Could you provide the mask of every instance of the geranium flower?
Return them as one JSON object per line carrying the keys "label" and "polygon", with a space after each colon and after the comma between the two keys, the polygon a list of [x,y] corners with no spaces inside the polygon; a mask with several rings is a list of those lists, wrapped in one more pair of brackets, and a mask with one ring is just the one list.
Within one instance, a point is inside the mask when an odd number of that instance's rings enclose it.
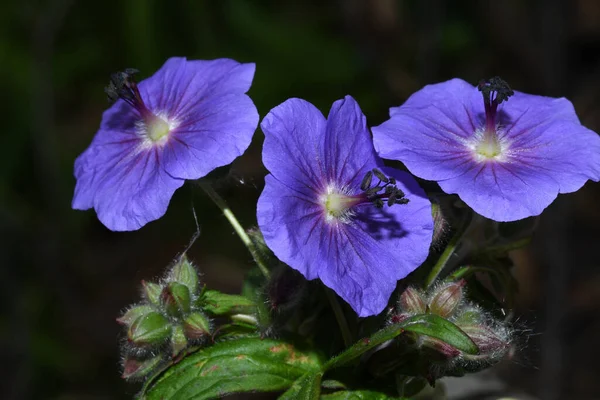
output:
{"label": "geranium flower", "polygon": [[402,106],[390,110],[391,119],[372,129],[375,147],[381,157],[402,161],[413,174],[424,179],[436,181],[446,193],[456,194],[477,213],[497,221],[511,221],[540,214],[559,194],[577,191],[589,179],[596,181],[600,180],[600,139],[597,134],[581,125],[571,103],[567,100],[531,95],[511,90],[505,82],[497,77],[487,82],[482,82],[477,88],[459,79],[427,86],[411,96]]}
{"label": "geranium flower", "polygon": [[327,120],[312,104],[300,99],[290,99],[270,111],[261,124],[264,134],[263,161],[270,173],[265,179],[266,184],[258,202],[257,214],[259,226],[267,244],[279,259],[300,272],[309,280],[318,278],[350,304],[360,317],[378,314],[385,307],[397,282],[418,267],[427,257],[433,229],[430,203],[424,192],[410,175],[401,171],[382,167],[382,162],[375,154],[365,118],[354,99],[348,96],[334,103]]}
{"label": "geranium flower", "polygon": [[133,78],[134,70],[113,74],[110,85],[106,89],[109,98],[116,101],[103,115],[100,128],[89,147],[75,161],[76,188],[72,204],[73,209],[95,209],[101,222],[111,230],[120,231],[135,230],[164,215],[174,191],[183,185],[185,180],[201,178],[217,167],[229,164],[246,150],[258,123],[258,113],[252,101],[245,93],[249,90],[255,70],[255,64],[241,64],[233,60],[223,59],[208,61],[188,61],[184,58],[170,58],[153,76],[136,84]]}

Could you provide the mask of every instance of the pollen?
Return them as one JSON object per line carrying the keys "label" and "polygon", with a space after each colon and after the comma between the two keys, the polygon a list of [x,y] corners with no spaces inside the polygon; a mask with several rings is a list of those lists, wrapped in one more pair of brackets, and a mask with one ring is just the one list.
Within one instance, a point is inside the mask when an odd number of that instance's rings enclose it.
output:
{"label": "pollen", "polygon": [[169,119],[164,113],[159,113],[156,115],[152,114],[149,118],[144,119],[137,122],[136,125],[138,133],[144,140],[141,147],[146,148],[157,146],[161,146],[165,144],[169,136],[178,125],[178,123]]}
{"label": "pollen", "polygon": [[508,151],[508,143],[502,136],[502,131],[498,129],[493,131],[483,130],[478,130],[475,134],[474,140],[468,142],[467,145],[472,152],[475,160],[480,162],[487,161],[497,161],[501,162],[506,160],[506,156]]}
{"label": "pollen", "polygon": [[360,200],[355,196],[350,195],[347,191],[336,189],[333,185],[329,185],[323,195],[321,195],[320,200],[324,210],[327,222],[341,221],[347,223],[352,215],[352,207],[360,203]]}
{"label": "pollen", "polygon": [[159,118],[155,118],[147,124],[147,130],[148,136],[153,142],[157,142],[168,134],[170,130],[169,124],[163,120]]}

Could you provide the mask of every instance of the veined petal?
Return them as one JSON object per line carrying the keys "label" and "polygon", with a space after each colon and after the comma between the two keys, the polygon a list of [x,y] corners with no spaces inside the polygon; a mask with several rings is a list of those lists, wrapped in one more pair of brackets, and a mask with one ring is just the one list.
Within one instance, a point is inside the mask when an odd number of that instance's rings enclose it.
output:
{"label": "veined petal", "polygon": [[175,190],[183,185],[183,180],[173,178],[166,173],[162,167],[157,149],[141,149],[139,140],[132,141],[131,135],[118,131],[100,131],[96,141],[75,162],[75,174],[78,178],[72,207],[79,209],[94,207],[101,222],[110,229],[116,231],[136,230],[148,222],[159,218],[165,214],[169,202]]}
{"label": "veined petal", "polygon": [[327,121],[323,151],[323,157],[326,168],[328,182],[345,182],[358,188],[356,183],[360,181],[368,171],[378,166],[380,162],[373,148],[371,136],[368,130],[365,117],[356,101],[350,95],[333,103]]}
{"label": "veined petal", "polygon": [[300,190],[320,190],[327,184],[328,175],[322,154],[322,148],[325,140],[326,120],[320,111],[310,103],[304,100],[292,98],[271,110],[261,123],[261,128],[265,135],[263,147],[263,163],[275,178],[281,182]]}
{"label": "veined petal", "polygon": [[201,108],[204,103],[224,94],[243,94],[247,92],[251,85],[255,70],[255,63],[242,64],[230,59],[202,60],[194,60],[190,61],[182,57],[174,57],[169,59],[152,77],[140,82],[139,86],[142,96],[146,101],[149,108],[154,112],[166,112],[171,119],[178,120],[186,119],[187,114]]}
{"label": "veined petal", "polygon": [[400,160],[404,163],[411,173],[424,179],[433,180],[449,179],[466,173],[471,167],[471,154],[467,144],[467,132],[459,130],[457,126],[441,111],[436,107],[430,106],[418,109],[409,108],[396,111],[393,117],[379,126],[372,128],[375,150],[384,158]]}
{"label": "veined petal", "polygon": [[247,95],[233,94],[228,94],[213,98],[206,102],[199,108],[190,112],[171,133],[163,148],[164,156],[164,167],[167,172],[174,177],[182,179],[197,179],[204,176],[216,168],[230,163],[239,156],[243,154],[250,144],[258,123],[258,113],[251,99]]}

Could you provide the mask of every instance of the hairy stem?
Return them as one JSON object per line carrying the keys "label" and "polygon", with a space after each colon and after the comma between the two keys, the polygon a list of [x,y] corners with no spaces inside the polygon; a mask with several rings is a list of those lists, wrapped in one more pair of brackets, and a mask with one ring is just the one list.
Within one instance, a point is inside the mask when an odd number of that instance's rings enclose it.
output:
{"label": "hairy stem", "polygon": [[435,281],[451,257],[454,253],[458,246],[462,237],[470,223],[471,219],[470,214],[463,219],[463,220],[438,260],[430,272],[425,282],[424,286],[427,290]]}
{"label": "hairy stem", "polygon": [[257,265],[261,271],[265,278],[269,279],[270,273],[265,263],[256,247],[225,201],[213,188],[209,183],[201,180],[196,182],[221,210],[243,243],[248,249]]}

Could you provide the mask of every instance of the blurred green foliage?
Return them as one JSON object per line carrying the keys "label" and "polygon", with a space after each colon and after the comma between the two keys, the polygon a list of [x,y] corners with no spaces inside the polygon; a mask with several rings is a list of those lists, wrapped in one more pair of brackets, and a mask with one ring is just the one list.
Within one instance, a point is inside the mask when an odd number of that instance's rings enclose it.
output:
{"label": "blurred green foliage", "polygon": [[[69,209],[75,182],[72,173],[74,159],[91,141],[107,103],[103,91],[110,73],[129,67],[140,69],[142,78],[153,74],[169,56],[185,56],[191,59],[229,58],[258,64],[251,94],[261,116],[289,97],[303,97],[327,113],[331,103],[349,93],[357,99],[372,126],[385,120],[389,106],[398,105],[421,85],[458,76],[473,82],[483,77],[499,74],[519,89],[550,94],[558,87],[547,82],[570,82],[570,95],[590,86],[589,81],[576,82],[578,66],[567,60],[567,53],[560,41],[535,18],[551,6],[533,1],[481,2],[475,0],[451,4],[438,0],[384,0],[369,2],[358,0],[180,0],[176,1],[128,0],[83,1],[67,0],[18,0],[0,2],[0,82],[3,122],[0,162],[0,234],[3,239],[0,254],[0,348],[8,371],[0,388],[0,398],[35,398],[78,399],[129,398],[137,389],[119,379],[118,340],[119,326],[113,321],[123,307],[133,301],[138,280],[156,277],[177,253],[182,250],[195,229],[190,208],[194,203],[203,233],[190,254],[205,274],[204,279],[212,288],[236,292],[251,259],[214,206],[187,186],[177,192],[165,217],[134,233],[110,233],[97,220],[94,213]],[[254,210],[264,174],[260,161],[261,131],[244,157],[234,164],[232,177],[224,180],[220,190],[247,227],[255,223]],[[595,104],[583,90],[582,110],[598,110]],[[562,14],[554,12],[553,29],[559,32]]]}

